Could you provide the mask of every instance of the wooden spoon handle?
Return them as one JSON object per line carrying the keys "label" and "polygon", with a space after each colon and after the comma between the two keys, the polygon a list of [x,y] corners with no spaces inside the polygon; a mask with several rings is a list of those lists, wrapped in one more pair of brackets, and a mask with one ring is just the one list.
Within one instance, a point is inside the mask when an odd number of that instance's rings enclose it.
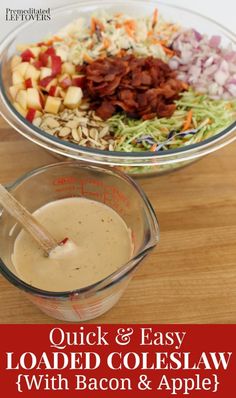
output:
{"label": "wooden spoon handle", "polygon": [[51,250],[58,246],[58,243],[44,227],[29,213],[27,209],[26,209],[9,193],[5,187],[0,184],[0,202],[4,209],[21,224],[23,228],[27,230],[30,234],[37,242],[44,251],[46,255],[50,254]]}

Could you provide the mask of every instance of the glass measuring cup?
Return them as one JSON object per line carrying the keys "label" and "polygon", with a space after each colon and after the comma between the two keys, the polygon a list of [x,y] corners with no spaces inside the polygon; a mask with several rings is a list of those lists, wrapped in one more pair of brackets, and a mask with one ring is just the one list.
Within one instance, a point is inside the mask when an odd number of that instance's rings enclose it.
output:
{"label": "glass measuring cup", "polygon": [[110,309],[120,298],[138,265],[141,261],[159,241],[159,229],[157,219],[149,201],[144,193],[133,180],[124,174],[116,170],[73,162],[62,162],[40,168],[26,174],[8,187],[9,191],[31,212],[48,203],[62,198],[80,196],[102,202],[114,209],[124,220],[127,226],[131,229],[134,248],[133,256],[129,262],[123,265],[115,272],[97,283],[78,290],[59,292],[49,292],[34,287],[26,283],[18,277],[11,259],[15,240],[21,228],[10,215],[3,210],[0,219],[0,270],[3,276],[14,285],[24,291],[30,300],[49,316],[66,321],[85,321],[99,316]]}

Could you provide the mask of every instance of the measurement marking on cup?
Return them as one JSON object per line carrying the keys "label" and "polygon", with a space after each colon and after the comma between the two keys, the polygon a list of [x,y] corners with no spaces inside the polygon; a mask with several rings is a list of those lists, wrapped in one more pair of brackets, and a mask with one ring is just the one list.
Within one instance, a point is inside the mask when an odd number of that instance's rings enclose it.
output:
{"label": "measurement marking on cup", "polygon": [[78,181],[78,179],[76,177],[72,176],[61,176],[57,178],[53,181],[53,185],[62,185],[66,184],[77,183]]}
{"label": "measurement marking on cup", "polygon": [[69,186],[71,185],[67,185],[65,186],[61,186],[55,189],[55,192],[63,192],[70,191],[68,192],[73,191],[80,191],[80,187],[78,186],[73,186],[75,185]]}

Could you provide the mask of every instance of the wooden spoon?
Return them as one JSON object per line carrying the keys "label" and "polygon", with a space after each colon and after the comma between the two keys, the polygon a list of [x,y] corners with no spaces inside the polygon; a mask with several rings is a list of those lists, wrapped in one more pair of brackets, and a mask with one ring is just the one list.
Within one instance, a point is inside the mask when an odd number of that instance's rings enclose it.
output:
{"label": "wooden spoon", "polygon": [[20,223],[24,229],[28,231],[29,233],[43,250],[46,256],[49,256],[51,251],[60,245],[42,225],[32,216],[30,212],[9,193],[5,187],[0,184],[0,203],[6,211]]}

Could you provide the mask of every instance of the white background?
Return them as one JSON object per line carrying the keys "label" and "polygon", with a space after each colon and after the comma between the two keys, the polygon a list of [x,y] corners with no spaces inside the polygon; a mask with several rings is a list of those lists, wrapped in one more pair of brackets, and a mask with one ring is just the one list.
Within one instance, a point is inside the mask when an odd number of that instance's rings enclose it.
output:
{"label": "white background", "polygon": [[[234,0],[169,0],[171,1],[165,0],[166,3],[174,4],[180,6],[185,7],[198,12],[204,15],[208,16],[224,25],[234,32],[236,32],[236,1]],[[0,40],[10,31],[15,27],[17,23],[9,22],[5,22],[5,9],[8,7],[14,9],[24,9],[29,7],[38,8],[42,8],[55,7],[65,5],[71,3],[75,3],[75,0],[17,0],[1,0],[0,11],[1,18],[0,19],[1,28],[0,31]],[[79,3],[79,0],[76,2]]]}

